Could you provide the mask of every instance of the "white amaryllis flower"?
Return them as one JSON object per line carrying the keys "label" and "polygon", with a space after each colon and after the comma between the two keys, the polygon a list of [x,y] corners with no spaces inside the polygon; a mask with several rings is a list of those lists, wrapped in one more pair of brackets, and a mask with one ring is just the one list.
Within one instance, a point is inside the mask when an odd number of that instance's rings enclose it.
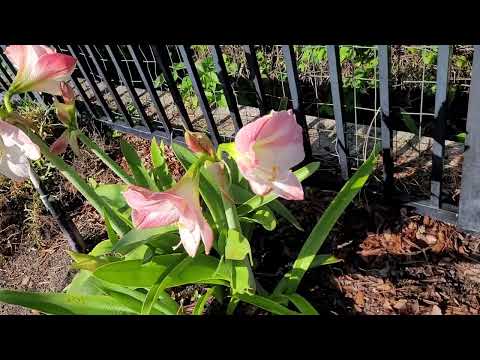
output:
{"label": "white amaryllis flower", "polygon": [[15,181],[22,180],[29,177],[29,160],[37,160],[40,158],[41,154],[39,149],[22,130],[4,121],[0,120],[0,174],[9,178]]}

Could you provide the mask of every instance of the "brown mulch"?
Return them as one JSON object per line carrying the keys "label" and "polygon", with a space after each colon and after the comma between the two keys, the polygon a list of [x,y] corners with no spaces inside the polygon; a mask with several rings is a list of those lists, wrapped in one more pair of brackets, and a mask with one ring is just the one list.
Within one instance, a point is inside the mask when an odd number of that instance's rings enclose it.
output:
{"label": "brown mulch", "polygon": [[[477,315],[480,310],[480,237],[463,233],[452,226],[430,218],[417,215],[405,208],[395,209],[370,200],[370,207],[360,203],[350,207],[324,243],[320,253],[332,253],[344,261],[339,263],[314,269],[308,272],[298,291],[310,301],[324,314],[468,314]],[[292,264],[305,238],[334,194],[317,189],[308,189],[306,200],[294,203],[284,202],[298,218],[306,230],[306,235],[293,229],[282,221],[276,233],[257,232],[256,241],[270,244],[269,249],[257,255],[257,272],[264,276],[259,280],[271,290],[288,267],[284,267],[280,272],[274,262]]]}

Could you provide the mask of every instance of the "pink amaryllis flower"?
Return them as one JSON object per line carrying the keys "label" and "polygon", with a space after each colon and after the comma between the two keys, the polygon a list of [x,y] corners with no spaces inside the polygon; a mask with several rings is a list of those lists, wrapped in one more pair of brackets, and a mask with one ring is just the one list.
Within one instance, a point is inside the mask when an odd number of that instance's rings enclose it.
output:
{"label": "pink amaryllis flower", "polygon": [[41,155],[39,148],[30,139],[24,132],[15,126],[8,123],[0,119],[0,174],[9,178],[15,181],[22,180],[29,177],[29,160],[38,160]]}
{"label": "pink amaryllis flower", "polygon": [[301,162],[305,157],[302,134],[302,129],[296,121],[293,112],[289,111],[272,112],[243,127],[237,134],[235,138],[235,144],[236,152],[235,159],[242,174],[248,181],[254,193],[262,196],[272,192],[288,200],[303,200],[304,196],[301,184],[290,169]]}
{"label": "pink amaryllis flower", "polygon": [[58,119],[67,127],[60,137],[51,145],[50,149],[54,154],[58,155],[66,151],[69,144],[75,155],[79,156],[79,149],[77,137],[75,131],[78,130],[77,116],[75,102],[75,98],[73,90],[66,82],[59,83],[64,102],[62,103],[55,99],[54,100],[54,104]]}
{"label": "pink amaryllis flower", "polygon": [[5,53],[9,59],[17,69],[17,74],[9,90],[10,93],[21,93],[29,91],[34,91],[45,92],[54,95],[61,95],[60,82],[67,80],[71,75],[75,69],[76,61],[74,57],[56,52],[55,50],[43,45],[10,45],[5,49]]}
{"label": "pink amaryllis flower", "polygon": [[198,180],[198,176],[194,177],[187,173],[175,186],[164,192],[154,192],[138,186],[129,186],[123,194],[128,204],[132,209],[132,220],[135,227],[141,229],[165,226],[176,223],[178,225],[181,243],[189,256],[194,257],[196,253],[201,240],[202,240],[205,248],[205,253],[208,254],[213,244],[213,233],[208,223],[203,216],[199,200]]}

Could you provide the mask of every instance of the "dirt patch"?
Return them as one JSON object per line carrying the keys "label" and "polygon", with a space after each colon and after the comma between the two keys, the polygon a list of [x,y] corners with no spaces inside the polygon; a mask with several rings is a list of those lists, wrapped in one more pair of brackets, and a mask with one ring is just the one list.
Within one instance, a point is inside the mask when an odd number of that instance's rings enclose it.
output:
{"label": "dirt patch", "polygon": [[[75,271],[70,269],[71,260],[68,254],[69,246],[54,221],[44,208],[38,196],[33,190],[29,182],[12,182],[2,177],[0,184],[0,287],[4,288],[43,292],[63,290],[71,280]],[[41,173],[46,188],[51,195],[51,200],[57,203],[65,214],[72,219],[89,248],[93,246],[107,237],[102,217],[96,211],[69,182],[54,170]],[[127,167],[120,150],[119,142],[121,138],[131,143],[146,163],[150,165],[150,141],[127,135],[112,137],[110,131],[94,126],[88,126],[83,130],[114,159]],[[67,163],[73,166],[85,180],[93,179],[99,183],[116,183],[120,180],[93,154],[82,148],[79,157],[74,157],[69,151],[64,157]],[[22,307],[0,303],[0,314],[29,314],[36,313]],[[174,177],[178,180],[184,171],[180,164],[172,162],[169,166]],[[172,151],[167,145],[166,152],[169,159],[175,158]]]}

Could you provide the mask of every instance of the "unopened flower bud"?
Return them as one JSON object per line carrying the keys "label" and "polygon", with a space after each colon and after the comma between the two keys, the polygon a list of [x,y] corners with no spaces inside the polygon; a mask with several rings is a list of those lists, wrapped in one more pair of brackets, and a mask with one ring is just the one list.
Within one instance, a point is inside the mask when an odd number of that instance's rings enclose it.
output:
{"label": "unopened flower bud", "polygon": [[215,155],[215,151],[212,143],[210,139],[206,134],[199,132],[192,132],[187,130],[185,133],[185,140],[188,147],[192,152],[197,153],[202,153],[207,154],[214,158]]}

